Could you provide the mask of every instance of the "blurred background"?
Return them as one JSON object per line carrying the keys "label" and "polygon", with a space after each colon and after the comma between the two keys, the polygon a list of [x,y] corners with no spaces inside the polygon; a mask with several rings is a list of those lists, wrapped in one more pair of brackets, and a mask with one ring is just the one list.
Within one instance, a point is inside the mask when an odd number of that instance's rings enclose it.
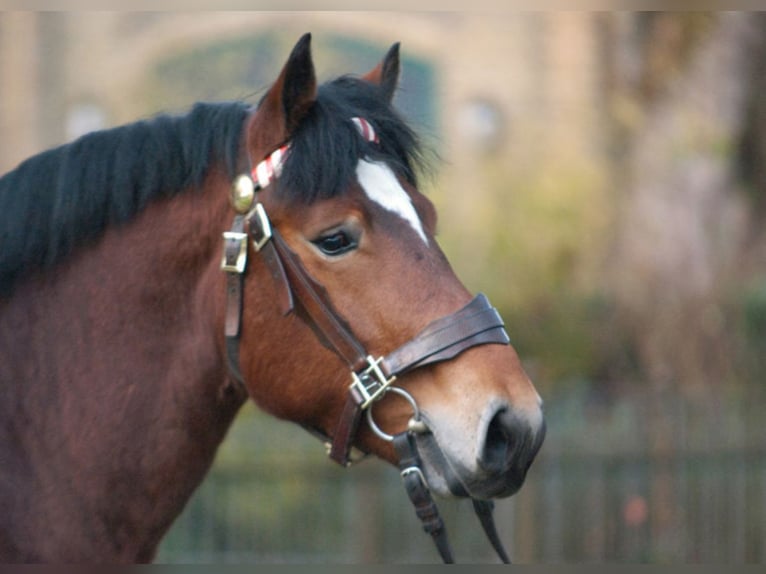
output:
{"label": "blurred background", "polygon": [[[277,74],[298,36],[310,30],[319,79],[373,68],[393,42],[402,41],[403,77],[395,103],[434,152],[433,172],[423,185],[440,212],[440,242],[458,273],[473,291],[485,291],[503,314],[513,343],[546,403],[548,437],[521,493],[498,504],[498,524],[514,559],[521,562],[766,562],[766,420],[763,414],[766,343],[766,16],[754,12],[519,12],[480,14],[456,12],[224,12],[3,12],[0,21],[0,173],[10,169],[27,156],[90,131],[169,111],[182,112],[195,101],[241,99],[255,103]],[[408,503],[395,470],[373,460],[344,472],[325,459],[322,446],[299,428],[267,417],[250,404],[238,417],[208,477],[162,544],[159,562],[436,562],[437,556]],[[466,503],[442,503],[458,560],[494,560]]]}

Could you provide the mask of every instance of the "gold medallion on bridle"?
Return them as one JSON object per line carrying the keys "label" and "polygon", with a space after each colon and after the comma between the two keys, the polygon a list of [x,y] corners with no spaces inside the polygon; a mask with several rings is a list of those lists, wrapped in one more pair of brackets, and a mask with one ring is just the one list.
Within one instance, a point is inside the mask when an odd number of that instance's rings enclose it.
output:
{"label": "gold medallion on bridle", "polygon": [[254,183],[249,175],[242,174],[235,179],[232,185],[230,196],[230,202],[235,211],[240,214],[246,214],[251,210],[255,196]]}

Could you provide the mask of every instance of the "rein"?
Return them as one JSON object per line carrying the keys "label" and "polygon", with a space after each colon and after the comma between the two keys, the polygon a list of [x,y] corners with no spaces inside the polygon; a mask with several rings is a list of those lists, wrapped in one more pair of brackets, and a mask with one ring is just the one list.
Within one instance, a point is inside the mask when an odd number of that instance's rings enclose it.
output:
{"label": "rein", "polygon": [[[397,377],[415,369],[453,358],[471,347],[486,344],[510,344],[502,319],[483,294],[478,295],[461,310],[432,322],[420,333],[386,356],[376,357],[369,352],[334,309],[324,288],[306,272],[298,257],[288,246],[277,229],[272,228],[263,204],[256,200],[256,194],[278,177],[289,148],[289,144],[275,151],[253,168],[250,173],[238,176],[234,181],[230,200],[236,212],[231,230],[224,233],[224,252],[221,268],[225,272],[227,297],[225,317],[225,334],[228,366],[234,377],[244,384],[239,362],[239,348],[242,318],[244,281],[248,255],[248,240],[266,263],[277,290],[280,308],[284,316],[295,310],[297,301],[301,317],[315,330],[320,341],[339,356],[351,370],[351,381],[342,413],[331,439],[315,429],[309,429],[327,442],[330,459],[346,467],[352,464],[351,451],[362,417],[366,413],[370,427],[379,437],[392,443],[398,455],[400,472],[407,492],[425,531],[431,535],[444,562],[452,563],[453,559],[444,524],[428,487],[417,448],[416,435],[430,432],[422,420],[415,399],[405,389],[392,385]],[[390,392],[403,396],[415,411],[406,430],[396,435],[389,435],[381,431],[374,422],[371,406]],[[472,499],[476,513],[489,540],[503,562],[510,562],[497,534],[492,513],[493,502]],[[378,138],[371,124],[362,118],[351,118],[364,140],[377,142]]]}

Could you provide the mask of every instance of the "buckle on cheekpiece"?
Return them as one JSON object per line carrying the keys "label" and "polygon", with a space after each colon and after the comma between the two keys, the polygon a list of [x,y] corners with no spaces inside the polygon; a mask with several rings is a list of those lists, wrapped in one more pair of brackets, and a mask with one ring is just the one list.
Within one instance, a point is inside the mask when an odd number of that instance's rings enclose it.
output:
{"label": "buckle on cheekpiece", "polygon": [[368,367],[359,372],[352,372],[352,380],[351,389],[356,389],[363,399],[360,408],[364,410],[384,394],[392,383],[396,380],[395,376],[387,378],[380,367],[383,357],[375,359],[369,354],[366,359]]}
{"label": "buckle on cheekpiece", "polygon": [[242,274],[245,270],[247,259],[247,234],[242,232],[228,231],[223,233],[224,243],[224,252],[221,264],[221,268],[224,272]]}
{"label": "buckle on cheekpiece", "polygon": [[268,216],[262,203],[257,203],[253,209],[248,219],[249,226],[253,244],[256,251],[260,251],[268,242],[272,237],[272,228]]}

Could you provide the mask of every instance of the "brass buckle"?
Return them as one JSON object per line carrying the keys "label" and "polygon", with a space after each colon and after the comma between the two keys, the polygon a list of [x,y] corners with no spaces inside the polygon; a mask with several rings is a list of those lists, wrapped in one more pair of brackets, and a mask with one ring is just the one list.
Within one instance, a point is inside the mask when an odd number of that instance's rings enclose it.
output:
{"label": "brass buckle", "polygon": [[383,359],[382,357],[376,359],[369,355],[366,359],[368,366],[360,372],[352,372],[352,381],[350,388],[356,388],[363,398],[363,402],[360,407],[363,410],[369,407],[373,402],[381,397],[388,389],[391,384],[396,380],[395,376],[387,379],[380,366]]}
{"label": "brass buckle", "polygon": [[260,251],[268,242],[272,236],[272,231],[269,219],[262,203],[257,203],[253,209],[249,221],[253,245],[256,251]]}
{"label": "brass buckle", "polygon": [[[245,268],[247,259],[247,233],[228,231],[223,233],[224,243],[224,253],[221,265],[221,269],[226,272],[242,274]],[[236,259],[233,264],[229,262],[228,252],[228,248],[231,243],[235,241],[239,243]]]}

